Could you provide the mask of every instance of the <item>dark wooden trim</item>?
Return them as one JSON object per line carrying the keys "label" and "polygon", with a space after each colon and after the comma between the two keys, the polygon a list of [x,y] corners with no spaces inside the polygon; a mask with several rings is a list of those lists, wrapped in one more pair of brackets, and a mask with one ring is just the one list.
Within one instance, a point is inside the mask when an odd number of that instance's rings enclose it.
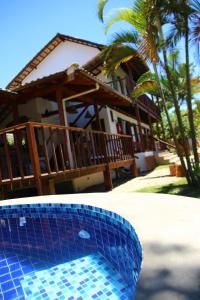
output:
{"label": "dark wooden trim", "polygon": [[115,162],[113,162],[109,163],[109,168],[112,169],[118,168],[123,166],[127,166],[133,164],[134,160],[135,159],[128,159],[130,160],[126,160]]}

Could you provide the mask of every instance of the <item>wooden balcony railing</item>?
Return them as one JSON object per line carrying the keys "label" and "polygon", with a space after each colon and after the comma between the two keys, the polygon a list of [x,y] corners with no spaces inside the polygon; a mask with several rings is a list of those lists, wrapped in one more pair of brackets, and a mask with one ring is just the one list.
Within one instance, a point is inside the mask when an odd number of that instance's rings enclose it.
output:
{"label": "wooden balcony railing", "polygon": [[12,183],[16,181],[34,180],[40,194],[42,194],[42,188],[41,177],[51,177],[61,173],[73,171],[78,169],[87,168],[93,166],[113,164],[122,161],[130,160],[134,158],[134,150],[133,141],[131,136],[107,133],[98,131],[90,131],[79,128],[73,128],[57,125],[29,122],[5,129],[0,130],[0,184]]}

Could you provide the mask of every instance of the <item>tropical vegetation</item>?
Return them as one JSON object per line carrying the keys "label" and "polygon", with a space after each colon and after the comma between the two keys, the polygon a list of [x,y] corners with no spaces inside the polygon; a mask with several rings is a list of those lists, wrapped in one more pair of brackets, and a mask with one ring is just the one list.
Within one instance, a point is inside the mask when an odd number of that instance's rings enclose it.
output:
{"label": "tropical vegetation", "polygon": [[[104,21],[104,14],[106,5],[110,0],[99,0],[98,5],[98,15],[100,20],[105,23],[105,29],[107,33],[114,24],[121,22],[126,22],[129,26],[123,30],[114,34],[111,42],[105,49],[103,53],[105,64],[105,70],[107,73],[115,71],[121,64],[127,62],[134,57],[143,58],[153,71],[153,73],[144,74],[133,91],[133,99],[137,98],[142,90],[155,96],[157,102],[161,107],[165,113],[170,133],[172,137],[183,168],[185,172],[187,181],[190,185],[200,186],[200,172],[199,158],[197,144],[197,131],[195,127],[195,117],[198,112],[198,106],[194,109],[194,94],[199,91],[199,77],[192,76],[193,68],[190,62],[190,46],[197,52],[197,63],[200,56],[200,2],[197,0],[179,0],[175,1],[169,0],[134,0],[132,7],[118,9],[113,12],[108,20]],[[182,43],[184,50],[184,62],[179,63],[177,47]],[[187,130],[189,130],[192,143],[193,162],[187,145],[188,137]],[[187,116],[187,124],[188,128],[185,127],[183,114]],[[183,146],[180,146],[179,140]]]}

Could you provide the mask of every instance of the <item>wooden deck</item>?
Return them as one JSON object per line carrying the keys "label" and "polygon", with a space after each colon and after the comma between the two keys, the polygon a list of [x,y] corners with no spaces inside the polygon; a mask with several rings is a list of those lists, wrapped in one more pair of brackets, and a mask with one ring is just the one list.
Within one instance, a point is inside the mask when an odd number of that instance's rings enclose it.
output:
{"label": "wooden deck", "polygon": [[55,183],[70,180],[82,176],[99,172],[103,172],[105,185],[107,189],[111,189],[112,185],[111,170],[126,165],[130,165],[133,176],[136,176],[136,172],[134,154],[135,145],[131,136],[107,133],[98,131],[90,131],[79,128],[73,128],[57,125],[32,122],[22,124],[1,130],[0,131],[0,184],[2,191],[7,188],[14,188],[18,186],[35,185],[37,189],[38,195],[49,193],[55,193]]}

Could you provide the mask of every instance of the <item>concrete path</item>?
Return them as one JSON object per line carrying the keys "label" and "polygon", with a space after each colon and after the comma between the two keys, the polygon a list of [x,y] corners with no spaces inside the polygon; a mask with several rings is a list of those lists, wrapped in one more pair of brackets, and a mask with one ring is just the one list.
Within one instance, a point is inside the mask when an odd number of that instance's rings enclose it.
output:
{"label": "concrete path", "polygon": [[200,300],[200,200],[195,198],[159,194],[127,193],[97,193],[95,194],[84,194],[62,195],[37,197],[14,200],[2,201],[0,205],[23,203],[58,203],[74,203],[87,204],[114,211],[124,217],[134,226],[142,244],[143,250],[143,262],[136,300]]}
{"label": "concrete path", "polygon": [[146,175],[137,177],[130,180],[116,187],[111,191],[114,192],[133,192],[145,187],[156,186],[164,184],[169,184],[177,182],[181,179],[178,177],[170,176],[169,168],[165,167],[167,168],[160,169],[156,169]]}

